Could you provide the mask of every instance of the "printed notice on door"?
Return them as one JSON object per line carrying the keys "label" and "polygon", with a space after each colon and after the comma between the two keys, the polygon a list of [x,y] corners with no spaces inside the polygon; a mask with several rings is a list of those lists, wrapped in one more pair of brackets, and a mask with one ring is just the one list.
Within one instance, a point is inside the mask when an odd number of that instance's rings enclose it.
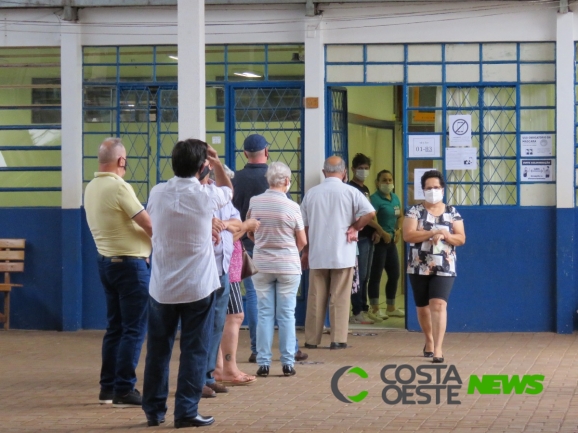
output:
{"label": "printed notice on door", "polygon": [[538,156],[541,157],[548,156],[552,156],[552,135],[548,134],[521,134],[521,156],[524,157]]}
{"label": "printed notice on door", "polygon": [[467,147],[465,148],[446,148],[446,170],[474,170],[478,168],[477,161],[477,155],[478,149],[474,147]]}
{"label": "printed notice on door", "polygon": [[472,133],[471,128],[472,122],[471,115],[449,115],[449,146],[472,146]]}
{"label": "printed notice on door", "polygon": [[421,186],[421,178],[425,172],[432,170],[434,169],[432,168],[416,168],[418,169],[414,169],[414,200],[425,200],[425,196],[423,190]]}
{"label": "printed notice on door", "polygon": [[521,159],[520,176],[522,182],[549,182],[555,180],[555,159]]}
{"label": "printed notice on door", "polygon": [[409,158],[435,158],[441,156],[440,145],[440,135],[409,135],[408,139],[409,143]]}

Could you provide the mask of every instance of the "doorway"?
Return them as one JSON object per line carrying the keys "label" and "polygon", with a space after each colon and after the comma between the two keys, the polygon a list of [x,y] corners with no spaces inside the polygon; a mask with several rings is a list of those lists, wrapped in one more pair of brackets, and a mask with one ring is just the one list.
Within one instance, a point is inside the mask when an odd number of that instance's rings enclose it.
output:
{"label": "doorway", "polygon": [[[327,104],[328,130],[326,148],[326,156],[339,155],[346,161],[350,180],[354,175],[351,166],[352,159],[360,153],[372,159],[369,176],[364,183],[372,194],[376,193],[376,175],[384,169],[392,173],[395,187],[394,192],[400,200],[402,213],[404,208],[404,170],[402,126],[402,86],[393,86],[361,86],[329,87]],[[405,311],[406,296],[404,272],[405,254],[403,241],[399,240],[397,244],[400,277],[397,284],[396,301],[396,308]],[[350,329],[389,328],[406,329],[406,318],[393,316],[381,321],[377,321],[372,324],[358,324],[350,323]],[[386,312],[385,286],[387,279],[386,273],[382,272],[379,288],[379,306],[382,313]]]}

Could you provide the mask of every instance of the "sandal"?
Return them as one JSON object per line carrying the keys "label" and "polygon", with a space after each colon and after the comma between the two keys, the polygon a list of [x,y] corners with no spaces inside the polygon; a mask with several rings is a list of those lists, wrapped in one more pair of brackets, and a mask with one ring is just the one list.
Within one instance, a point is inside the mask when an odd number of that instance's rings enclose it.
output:
{"label": "sandal", "polygon": [[242,374],[240,379],[236,379],[228,381],[218,381],[225,386],[245,386],[250,385],[256,382],[257,380],[256,376],[251,376],[246,374]]}

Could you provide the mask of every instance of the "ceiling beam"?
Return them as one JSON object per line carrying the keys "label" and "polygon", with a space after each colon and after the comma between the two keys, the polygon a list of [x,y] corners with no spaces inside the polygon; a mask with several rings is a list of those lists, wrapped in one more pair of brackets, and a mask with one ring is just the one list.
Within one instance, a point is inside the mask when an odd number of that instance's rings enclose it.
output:
{"label": "ceiling beam", "polygon": [[[177,6],[177,0],[11,0],[9,1],[0,1],[0,8],[56,8],[73,7],[78,8],[101,7],[134,7],[157,6]],[[305,5],[310,9],[312,4],[327,3],[389,3],[394,2],[399,3],[395,0],[290,0],[205,0],[205,5],[255,5],[300,4]],[[463,0],[439,0],[443,2],[459,3]],[[561,0],[559,4],[565,2],[567,7],[568,0]],[[405,0],[409,2],[424,0]],[[530,1],[528,0],[514,0],[517,1]]]}

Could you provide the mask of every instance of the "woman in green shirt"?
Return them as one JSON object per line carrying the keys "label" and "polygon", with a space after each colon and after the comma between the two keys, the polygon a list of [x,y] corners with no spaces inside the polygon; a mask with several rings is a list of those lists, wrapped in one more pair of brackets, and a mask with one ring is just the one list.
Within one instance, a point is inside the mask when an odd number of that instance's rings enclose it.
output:
{"label": "woman in green shirt", "polygon": [[384,232],[381,236],[375,233],[374,238],[375,246],[368,287],[368,291],[372,312],[375,316],[379,314],[379,292],[382,272],[385,268],[388,279],[385,288],[387,309],[386,313],[379,316],[384,320],[390,317],[405,317],[405,311],[395,308],[395,301],[400,271],[399,259],[396,245],[401,236],[401,224],[403,220],[400,201],[393,191],[394,187],[392,173],[387,170],[382,170],[377,174],[376,185],[377,190],[369,199],[376,210],[377,222]]}

